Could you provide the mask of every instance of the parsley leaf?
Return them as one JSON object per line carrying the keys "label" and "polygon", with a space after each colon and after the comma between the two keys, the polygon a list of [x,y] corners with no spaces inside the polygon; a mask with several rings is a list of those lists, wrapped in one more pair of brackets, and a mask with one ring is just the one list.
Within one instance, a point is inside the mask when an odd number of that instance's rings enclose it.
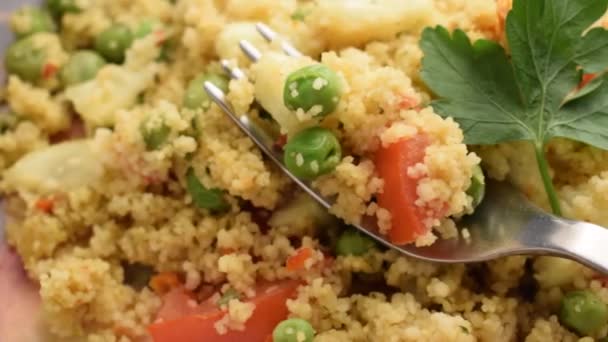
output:
{"label": "parsley leaf", "polygon": [[608,148],[608,76],[601,76],[578,93],[574,92],[582,78],[583,72],[595,73],[604,71],[608,66],[608,31],[602,28],[587,29],[607,11],[608,0],[515,0],[506,21],[506,34],[511,53],[510,57],[497,42],[482,39],[472,43],[463,31],[457,30],[451,35],[444,27],[428,28],[423,32],[420,45],[424,53],[421,77],[438,98],[432,105],[437,113],[445,117],[453,117],[461,126],[468,144],[494,144],[507,141],[525,140],[534,143],[540,173],[554,213],[561,214],[559,202],[550,176],[544,150],[547,142],[553,137],[563,137],[583,142],[604,149]]}

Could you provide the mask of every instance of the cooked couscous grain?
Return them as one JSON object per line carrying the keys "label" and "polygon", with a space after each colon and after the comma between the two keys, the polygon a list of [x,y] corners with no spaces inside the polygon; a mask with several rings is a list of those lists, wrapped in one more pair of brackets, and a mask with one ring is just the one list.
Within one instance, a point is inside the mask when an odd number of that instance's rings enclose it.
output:
{"label": "cooked couscous grain", "polygon": [[[473,0],[300,1],[190,0],[93,1],[78,0],[51,5],[58,31],[31,33],[33,46],[44,54],[44,70],[11,73],[0,91],[1,113],[10,119],[0,122],[0,183],[6,216],[5,238],[22,260],[28,278],[36,284],[37,312],[44,317],[44,330],[40,335],[60,341],[177,341],[222,340],[265,341],[280,322],[290,318],[302,320],[315,332],[287,331],[290,341],[340,341],[595,341],[608,336],[608,323],[581,337],[559,319],[560,301],[572,290],[588,290],[603,303],[608,303],[607,279],[575,262],[551,257],[510,257],[475,265],[437,265],[409,258],[356,234],[350,241],[342,235],[364,219],[377,220],[379,232],[391,240],[404,216],[421,229],[406,241],[424,247],[440,239],[472,239],[470,229],[459,227],[458,219],[474,211],[474,198],[468,193],[475,168],[480,164],[489,178],[510,181],[538,206],[550,209],[530,143],[510,142],[487,146],[466,145],[466,134],[455,120],[443,117],[429,104],[435,98],[420,76],[423,54],[419,44],[423,28],[440,24],[450,30],[460,28],[473,39],[484,38],[505,43],[503,1]],[[184,99],[198,98],[188,87],[200,75],[222,76],[222,58],[248,75],[227,85],[227,99],[238,114],[245,114],[275,139],[277,152],[305,129],[320,128],[335,137],[339,148],[323,149],[309,141],[305,147],[320,153],[319,159],[309,159],[308,149],[292,153],[296,166],[312,170],[311,185],[324,196],[335,199],[328,212],[291,182],[208,97],[198,105],[184,106]],[[550,141],[546,152],[564,216],[608,226],[608,151],[559,137]],[[63,85],[58,73],[75,52],[94,49],[98,35],[120,23],[136,37],[126,49],[124,63],[105,64],[87,81]],[[291,58],[281,52],[280,40],[268,44],[255,28],[262,21],[291,41],[305,56]],[[335,76],[316,75],[306,82],[286,82],[293,72],[316,65],[329,69]],[[259,61],[251,63],[239,49],[240,40],[248,40],[263,53]],[[14,31],[25,32],[33,19],[15,14],[11,21]],[[411,200],[395,209],[386,203],[396,191]],[[221,211],[198,206],[202,198],[221,201]],[[311,102],[304,108],[287,106],[289,100]],[[0,341],[7,324],[0,313]],[[109,37],[112,50],[125,42]],[[190,176],[197,180],[197,191],[189,190]],[[395,154],[395,146],[411,147]],[[194,316],[196,329],[187,323]],[[0,281],[0,300],[5,295]]]}

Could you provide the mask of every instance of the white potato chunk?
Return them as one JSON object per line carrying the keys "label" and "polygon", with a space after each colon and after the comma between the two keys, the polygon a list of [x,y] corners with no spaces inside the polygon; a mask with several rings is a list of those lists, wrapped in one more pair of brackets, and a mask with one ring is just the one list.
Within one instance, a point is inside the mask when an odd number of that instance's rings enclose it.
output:
{"label": "white potato chunk", "polygon": [[315,22],[319,27],[320,31],[331,47],[343,47],[351,45],[360,45],[373,40],[389,39],[400,32],[416,30],[431,23],[434,8],[432,0],[319,0],[314,14]]}
{"label": "white potato chunk", "polygon": [[18,161],[4,174],[6,182],[17,190],[25,190],[40,193],[45,193],[57,191],[68,191],[94,183],[103,176],[103,166],[93,152],[89,140],[76,140],[50,146],[27,154]]}
{"label": "white potato chunk", "polygon": [[287,205],[273,212],[273,213],[268,222],[271,227],[297,227],[315,225],[322,226],[330,224],[335,218],[324,208],[314,200],[307,193],[299,192],[294,197]]}
{"label": "white potato chunk", "polygon": [[76,110],[87,124],[94,126],[110,126],[114,124],[116,112],[121,109],[127,109],[135,104],[139,94],[145,90],[153,82],[155,73],[153,67],[134,71],[121,66],[109,65],[100,70],[96,78],[87,82],[76,85],[71,87],[66,90],[65,95],[73,104]]}
{"label": "white potato chunk", "polygon": [[535,277],[541,288],[545,288],[557,286],[563,286],[571,284],[576,278],[580,276],[582,269],[579,264],[571,260],[557,257],[542,256],[536,259],[534,263]]}
{"label": "white potato chunk", "polygon": [[302,124],[294,113],[287,108],[284,104],[283,97],[283,92],[285,81],[290,73],[304,66],[314,63],[312,60],[304,57],[300,58],[289,57],[281,53],[269,52],[263,55],[259,62],[252,67],[252,71],[255,82],[255,96],[258,102],[279,124],[283,132],[290,135],[302,128]]}
{"label": "white potato chunk", "polygon": [[227,59],[229,60],[236,59],[239,65],[248,65],[250,63],[239,47],[239,42],[242,40],[247,40],[263,52],[268,48],[268,44],[260,34],[256,31],[255,23],[249,22],[235,22],[225,26],[217,38],[215,48],[218,55],[221,59]]}

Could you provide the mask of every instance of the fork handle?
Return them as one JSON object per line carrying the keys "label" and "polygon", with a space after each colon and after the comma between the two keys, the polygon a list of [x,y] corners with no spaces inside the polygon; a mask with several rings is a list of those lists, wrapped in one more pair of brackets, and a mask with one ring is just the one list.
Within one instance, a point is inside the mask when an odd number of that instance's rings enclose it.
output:
{"label": "fork handle", "polygon": [[523,229],[521,239],[523,244],[522,248],[530,248],[530,253],[537,254],[550,254],[565,257],[579,262],[604,274],[608,274],[608,229],[594,224],[560,218],[553,216],[544,216],[538,216],[530,221],[531,229]]}

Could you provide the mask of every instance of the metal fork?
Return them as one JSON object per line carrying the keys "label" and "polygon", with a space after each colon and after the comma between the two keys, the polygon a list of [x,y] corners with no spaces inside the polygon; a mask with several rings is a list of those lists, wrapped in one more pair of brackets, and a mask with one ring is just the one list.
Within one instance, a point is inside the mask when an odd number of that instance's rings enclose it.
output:
{"label": "metal fork", "polygon": [[[395,245],[378,232],[376,220],[368,217],[364,218],[361,224],[353,226],[385,246],[414,258],[431,262],[448,263],[469,263],[486,261],[510,255],[551,255],[564,257],[575,260],[604,274],[608,274],[608,229],[593,224],[565,219],[548,214],[532,204],[510,185],[502,182],[487,181],[486,198],[473,214],[460,221],[458,226],[467,228],[470,234],[468,238],[461,236],[448,239],[438,239],[433,245],[426,247],[416,247],[412,245]],[[237,115],[226,100],[224,93],[210,82],[206,82],[204,87],[213,100],[257,145],[280,169],[322,206],[328,209],[332,206],[333,200],[325,197],[312,188],[309,182],[299,179],[288,170],[283,162],[282,153],[274,148],[275,139],[269,135],[245,115]],[[261,54],[249,41],[240,41],[240,48],[254,63],[260,59]],[[258,23],[256,27],[259,33],[269,42],[279,39],[277,34],[264,24]],[[221,63],[226,72],[234,79],[246,78],[245,74],[237,67],[231,67],[228,61],[222,59]],[[281,48],[287,55],[295,57],[301,56],[300,52],[286,41],[281,41]]]}

